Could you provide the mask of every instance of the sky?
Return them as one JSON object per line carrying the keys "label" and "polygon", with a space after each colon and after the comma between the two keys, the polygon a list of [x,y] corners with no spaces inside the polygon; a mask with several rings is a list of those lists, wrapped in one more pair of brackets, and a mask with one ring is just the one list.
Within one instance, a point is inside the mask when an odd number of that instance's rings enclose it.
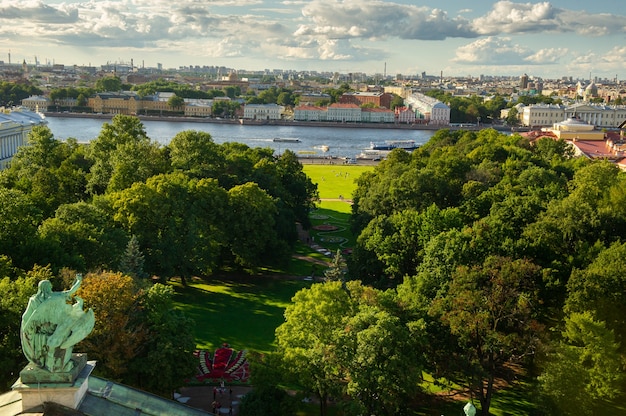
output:
{"label": "sky", "polygon": [[174,68],[182,66],[221,66],[242,70],[286,69],[376,74],[467,76],[491,75],[540,77],[546,79],[570,76],[576,79],[602,78],[626,80],[626,12],[621,2],[613,0],[557,0],[536,2],[444,0],[430,1],[412,0],[166,0],[0,0],[0,61],[15,63],[48,63],[97,66],[109,63],[130,63],[132,59],[135,66]]}

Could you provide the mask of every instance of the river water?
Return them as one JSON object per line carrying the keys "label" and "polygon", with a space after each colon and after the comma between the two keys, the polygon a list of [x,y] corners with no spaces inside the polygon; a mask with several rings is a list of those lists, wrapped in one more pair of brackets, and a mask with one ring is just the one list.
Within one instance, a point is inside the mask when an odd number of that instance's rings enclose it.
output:
{"label": "river water", "polygon": [[[270,147],[279,154],[287,148],[301,155],[343,157],[355,157],[364,149],[369,148],[371,142],[379,143],[391,140],[413,140],[420,145],[426,143],[435,132],[427,130],[359,128],[291,126],[226,124],[172,121],[142,120],[148,137],[161,144],[168,144],[177,133],[188,130],[195,130],[210,133],[215,142],[221,144],[225,142],[240,142],[252,147]],[[97,137],[104,123],[111,120],[84,118],[56,117],[47,117],[48,126],[57,140],[64,140],[71,137],[81,142],[87,142]],[[298,139],[300,142],[274,142],[273,138],[290,139]],[[323,146],[329,146],[325,152]]]}

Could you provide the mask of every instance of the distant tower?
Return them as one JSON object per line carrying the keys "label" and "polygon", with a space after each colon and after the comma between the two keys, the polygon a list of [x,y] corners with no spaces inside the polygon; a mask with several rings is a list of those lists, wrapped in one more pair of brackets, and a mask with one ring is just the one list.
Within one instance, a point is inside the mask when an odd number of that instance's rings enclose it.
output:
{"label": "distant tower", "polygon": [[523,74],[520,78],[520,85],[519,85],[521,89],[527,89],[528,87],[529,78],[527,74]]}

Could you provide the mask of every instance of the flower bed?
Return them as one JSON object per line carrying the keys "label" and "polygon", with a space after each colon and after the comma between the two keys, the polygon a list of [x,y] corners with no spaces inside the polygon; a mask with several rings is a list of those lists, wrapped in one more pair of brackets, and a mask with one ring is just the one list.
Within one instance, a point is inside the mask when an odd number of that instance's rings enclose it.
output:
{"label": "flower bed", "polygon": [[347,240],[346,239],[346,238],[338,236],[327,236],[323,237],[319,237],[320,242],[337,243],[341,243]]}
{"label": "flower bed", "polygon": [[194,354],[199,360],[198,372],[195,378],[199,381],[216,381],[223,380],[227,382],[231,382],[235,381],[242,382],[247,382],[249,378],[249,366],[246,357],[246,351],[244,350],[237,352],[226,345],[217,349],[212,356],[210,352],[202,350],[195,351]]}
{"label": "flower bed", "polygon": [[335,231],[339,229],[339,227],[337,226],[332,225],[328,224],[321,224],[311,227],[315,230],[320,231]]}
{"label": "flower bed", "polygon": [[325,220],[329,218],[329,216],[328,215],[318,214],[311,214],[310,217],[311,219],[318,220]]}

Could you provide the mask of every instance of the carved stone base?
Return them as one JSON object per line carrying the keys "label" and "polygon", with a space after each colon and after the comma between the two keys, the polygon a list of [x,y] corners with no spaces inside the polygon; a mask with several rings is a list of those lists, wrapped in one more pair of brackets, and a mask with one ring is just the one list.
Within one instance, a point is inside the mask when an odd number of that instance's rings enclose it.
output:
{"label": "carved stone base", "polygon": [[[87,362],[86,354],[73,354],[72,358],[76,364],[70,373],[52,373],[47,370],[31,365],[27,366],[20,374],[20,378],[12,387],[13,391],[18,391],[22,397],[22,409],[25,411],[42,406],[44,402],[53,402],[74,409],[78,407],[88,389],[88,380],[89,376],[95,367],[95,361]],[[28,381],[25,381],[24,375]]]}
{"label": "carved stone base", "polygon": [[20,376],[21,382],[25,384],[40,383],[72,383],[78,376],[87,362],[87,358],[86,354],[72,354],[71,362],[73,363],[72,370],[65,372],[51,372],[34,364],[30,363],[20,372]]}

